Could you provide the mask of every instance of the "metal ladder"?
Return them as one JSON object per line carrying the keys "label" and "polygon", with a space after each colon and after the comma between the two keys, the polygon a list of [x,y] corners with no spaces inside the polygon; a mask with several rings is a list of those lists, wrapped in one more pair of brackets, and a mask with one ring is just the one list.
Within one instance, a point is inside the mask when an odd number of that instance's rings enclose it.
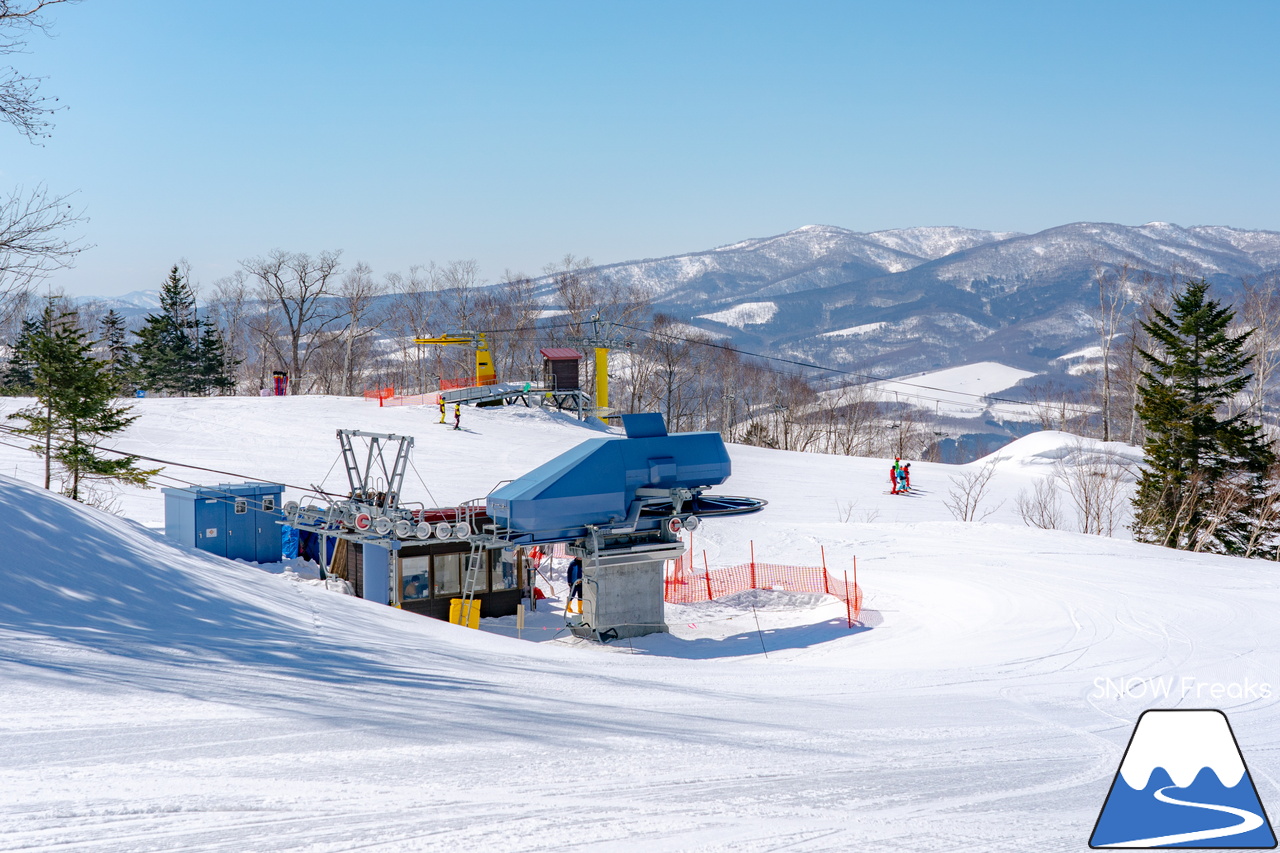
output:
{"label": "metal ladder", "polygon": [[460,617],[463,625],[470,626],[471,622],[469,618],[475,597],[475,591],[479,573],[482,569],[486,550],[481,537],[477,537],[472,540],[466,571],[463,580],[461,613]]}

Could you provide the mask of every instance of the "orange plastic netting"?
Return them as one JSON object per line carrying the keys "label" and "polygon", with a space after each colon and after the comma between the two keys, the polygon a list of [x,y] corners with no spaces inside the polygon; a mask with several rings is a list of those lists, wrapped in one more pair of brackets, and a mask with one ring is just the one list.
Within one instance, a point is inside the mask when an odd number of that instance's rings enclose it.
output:
{"label": "orange plastic netting", "polygon": [[675,561],[665,577],[664,600],[669,603],[686,604],[710,601],[728,595],[748,590],[761,589],[831,595],[845,602],[850,626],[860,620],[862,608],[862,592],[856,581],[856,560],[854,578],[832,576],[824,566],[802,566],[752,562],[699,572],[692,571],[692,553],[687,552]]}

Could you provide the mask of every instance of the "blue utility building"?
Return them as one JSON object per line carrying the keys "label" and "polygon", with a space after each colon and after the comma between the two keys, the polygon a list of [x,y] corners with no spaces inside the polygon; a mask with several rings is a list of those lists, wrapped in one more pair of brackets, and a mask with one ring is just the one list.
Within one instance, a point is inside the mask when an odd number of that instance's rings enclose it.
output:
{"label": "blue utility building", "polygon": [[262,563],[279,562],[282,558],[281,504],[282,484],[244,483],[162,489],[165,496],[165,534],[181,543],[224,557]]}

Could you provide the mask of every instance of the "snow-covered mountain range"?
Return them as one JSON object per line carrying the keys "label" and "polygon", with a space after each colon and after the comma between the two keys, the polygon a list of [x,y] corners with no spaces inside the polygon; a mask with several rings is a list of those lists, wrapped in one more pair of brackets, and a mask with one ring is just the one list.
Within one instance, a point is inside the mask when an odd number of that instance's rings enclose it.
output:
{"label": "snow-covered mountain range", "polygon": [[1039,372],[1046,370],[1053,360],[1096,341],[1089,310],[1097,301],[1094,279],[1098,269],[1128,264],[1137,283],[1147,274],[1157,277],[1205,276],[1220,286],[1220,294],[1230,299],[1241,278],[1263,276],[1280,268],[1280,233],[1208,225],[1188,228],[1160,221],[1138,226],[1081,222],[1030,234],[985,231],[946,226],[859,233],[836,227],[811,225],[773,237],[752,239],[706,251],[602,266],[597,270],[615,281],[647,286],[659,308],[717,335],[724,335],[750,349],[785,354],[884,375],[899,375],[988,359]]}
{"label": "snow-covered mountain range", "polygon": [[[990,360],[1039,374],[1064,367],[1055,360],[1098,343],[1090,310],[1098,303],[1094,279],[1099,270],[1129,264],[1138,302],[1143,298],[1142,277],[1203,276],[1216,283],[1219,297],[1232,299],[1241,279],[1280,271],[1280,232],[1213,226],[1184,227],[1160,221],[1138,226],[1080,222],[1028,234],[939,226],[860,233],[833,226],[808,225],[786,233],[675,256],[602,265],[594,270],[614,283],[641,286],[653,295],[656,309],[751,351],[781,355],[882,376],[900,376]],[[140,291],[98,300],[133,319],[158,308],[157,291]],[[549,313],[558,307],[550,277],[537,280]]]}

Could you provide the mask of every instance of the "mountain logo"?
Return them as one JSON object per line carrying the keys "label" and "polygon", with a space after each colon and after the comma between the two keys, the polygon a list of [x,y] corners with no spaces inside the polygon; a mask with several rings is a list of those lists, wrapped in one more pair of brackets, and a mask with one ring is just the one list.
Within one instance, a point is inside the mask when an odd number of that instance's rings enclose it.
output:
{"label": "mountain logo", "polygon": [[1225,714],[1217,710],[1148,710],[1140,716],[1096,823],[1089,846],[1095,849],[1128,848],[1275,849],[1278,843]]}

